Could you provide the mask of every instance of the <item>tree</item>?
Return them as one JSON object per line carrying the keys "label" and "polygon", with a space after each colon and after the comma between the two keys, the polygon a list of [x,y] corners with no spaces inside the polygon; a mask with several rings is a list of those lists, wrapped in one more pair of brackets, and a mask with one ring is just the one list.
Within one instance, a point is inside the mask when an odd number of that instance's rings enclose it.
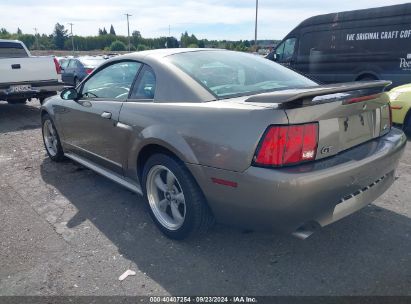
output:
{"label": "tree", "polygon": [[181,46],[184,47],[189,47],[191,45],[198,45],[198,40],[193,33],[190,37],[187,32],[186,30],[186,32],[182,34],[181,39]]}
{"label": "tree", "polygon": [[179,46],[178,40],[174,37],[167,37],[166,40],[166,47],[169,48],[178,48]]}
{"label": "tree", "polygon": [[132,37],[141,38],[142,38],[140,31],[136,30],[135,29],[132,33]]}
{"label": "tree", "polygon": [[186,30],[186,32],[182,34],[180,39],[181,43],[182,48],[183,47],[187,47],[190,43],[189,42],[189,36],[187,32]]}
{"label": "tree", "polygon": [[20,28],[18,28],[17,31],[17,35],[22,35],[22,32]]}
{"label": "tree", "polygon": [[109,35],[113,35],[116,36],[116,33],[114,29],[113,25],[111,25],[109,33],[111,34]]}
{"label": "tree", "polygon": [[125,42],[124,44],[122,41],[116,40],[117,41],[113,41],[110,46],[110,51],[126,51],[127,46],[126,48]]}
{"label": "tree", "polygon": [[102,31],[102,35],[107,35],[107,30],[106,32],[105,26]]}
{"label": "tree", "polygon": [[0,38],[9,39],[11,34],[4,28],[0,28]]}
{"label": "tree", "polygon": [[146,45],[142,44],[140,44],[139,46],[138,44],[137,51],[143,51],[148,49],[148,47]]}
{"label": "tree", "polygon": [[55,28],[53,34],[53,42],[56,48],[59,49],[64,49],[64,43],[68,36],[67,33],[67,31],[64,26],[58,23],[55,26]]}

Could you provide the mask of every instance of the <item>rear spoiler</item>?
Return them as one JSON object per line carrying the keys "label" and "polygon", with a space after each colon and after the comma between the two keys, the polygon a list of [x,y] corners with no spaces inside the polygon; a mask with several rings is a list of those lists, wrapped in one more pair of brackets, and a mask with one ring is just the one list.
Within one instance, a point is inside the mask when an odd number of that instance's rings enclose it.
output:
{"label": "rear spoiler", "polygon": [[[361,95],[364,95],[372,93],[382,93],[387,86],[391,85],[391,81],[380,80],[382,81],[364,81],[333,84],[323,85],[312,87],[282,90],[273,92],[260,94],[251,96],[245,100],[245,102],[262,103],[273,103],[284,104],[296,101],[306,100],[307,98],[313,99],[321,96],[334,94],[337,96],[330,96],[329,102],[334,101],[339,98],[338,93],[346,93],[355,91]],[[339,94],[342,95],[350,95],[348,94]]]}

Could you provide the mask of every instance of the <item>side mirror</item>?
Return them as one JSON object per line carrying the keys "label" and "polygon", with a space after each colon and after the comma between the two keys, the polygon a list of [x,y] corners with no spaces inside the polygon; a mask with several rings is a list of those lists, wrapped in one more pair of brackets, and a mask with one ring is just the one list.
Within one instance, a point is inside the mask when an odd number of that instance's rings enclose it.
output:
{"label": "side mirror", "polygon": [[61,92],[60,97],[64,100],[78,100],[80,97],[80,95],[75,88],[66,88]]}

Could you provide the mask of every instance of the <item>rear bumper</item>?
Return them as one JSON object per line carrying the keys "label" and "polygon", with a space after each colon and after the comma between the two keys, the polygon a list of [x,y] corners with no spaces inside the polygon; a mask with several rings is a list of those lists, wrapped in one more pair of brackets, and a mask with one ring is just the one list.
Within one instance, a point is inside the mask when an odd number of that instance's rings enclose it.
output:
{"label": "rear bumper", "polygon": [[[402,131],[393,128],[390,132],[382,137],[368,142],[332,157],[303,165],[279,169],[273,169],[250,167],[245,172],[235,172],[189,164],[188,166],[202,189],[218,221],[227,224],[255,230],[273,230],[288,233],[294,232],[304,224],[314,222],[324,226],[336,221],[360,209],[373,201],[388,189],[395,180],[394,174],[406,144],[406,138]],[[236,188],[213,183],[211,177],[233,181],[239,184]]]}
{"label": "rear bumper", "polygon": [[[32,83],[28,82],[21,83],[3,84],[0,85],[0,100],[9,100],[21,98],[25,98],[27,99],[31,98],[46,97],[51,96],[56,94],[56,92],[61,91],[64,87],[62,83],[57,81],[45,81],[43,82],[36,82]],[[31,90],[18,92],[14,92],[9,88],[16,85],[31,85]]]}

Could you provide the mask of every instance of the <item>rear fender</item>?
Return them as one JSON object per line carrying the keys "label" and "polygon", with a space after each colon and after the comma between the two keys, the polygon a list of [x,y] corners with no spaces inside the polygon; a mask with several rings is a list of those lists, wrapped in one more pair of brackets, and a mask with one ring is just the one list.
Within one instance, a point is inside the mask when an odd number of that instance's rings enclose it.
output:
{"label": "rear fender", "polygon": [[128,159],[126,175],[134,180],[138,175],[137,173],[139,169],[137,162],[140,152],[149,145],[157,145],[168,150],[177,156],[182,161],[186,163],[199,164],[198,160],[193,151],[185,139],[175,129],[171,129],[169,125],[154,125],[144,129],[138,135],[133,137],[130,151],[128,155]]}

